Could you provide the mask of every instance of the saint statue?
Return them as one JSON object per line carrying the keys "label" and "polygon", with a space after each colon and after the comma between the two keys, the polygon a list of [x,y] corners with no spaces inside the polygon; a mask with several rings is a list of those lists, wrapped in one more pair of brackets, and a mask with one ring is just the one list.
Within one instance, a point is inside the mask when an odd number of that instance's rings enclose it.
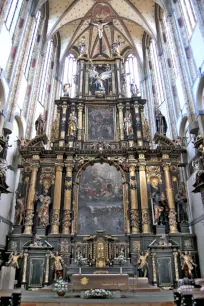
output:
{"label": "saint statue", "polygon": [[62,272],[64,264],[64,260],[62,258],[57,251],[56,253],[55,251],[55,254],[51,252],[50,255],[52,261],[52,265],[51,267],[54,272],[54,280],[58,279],[57,278],[62,276]]}
{"label": "saint statue", "polygon": [[70,94],[72,85],[71,83],[65,83],[63,86],[63,88],[64,96],[68,96],[69,98]]}
{"label": "saint statue", "polygon": [[164,117],[159,109],[157,109],[156,112],[156,128],[157,132],[161,134],[166,135],[167,129],[167,123],[165,117]]}
{"label": "saint statue", "polygon": [[93,25],[97,27],[97,28],[99,39],[102,39],[104,28],[105,25],[109,24],[109,22],[104,22],[104,24],[101,20],[97,23],[91,23],[91,25]]}
{"label": "saint statue", "polygon": [[36,136],[40,136],[44,134],[45,125],[45,121],[42,114],[41,113],[35,122]]}
{"label": "saint statue", "polygon": [[167,203],[166,198],[163,192],[162,192],[160,196],[160,200],[155,203],[154,204],[154,217],[155,225],[166,224],[168,222],[169,208],[168,204]]}
{"label": "saint statue", "polygon": [[181,182],[179,185],[178,192],[175,197],[175,199],[177,206],[177,211],[178,221],[179,223],[183,223],[188,222],[187,205],[187,199],[185,190],[185,186],[184,182]]}
{"label": "saint statue", "polygon": [[45,189],[43,194],[36,198],[42,203],[42,204],[40,208],[39,209],[38,213],[39,223],[38,222],[39,226],[47,227],[45,226],[49,225],[49,206],[51,203],[51,198],[52,197],[48,196],[48,191],[49,190]]}
{"label": "saint statue", "polygon": [[188,277],[192,278],[192,270],[195,268],[192,266],[196,266],[194,267],[198,266],[194,263],[192,258],[190,252],[185,251],[183,254],[180,251],[180,258],[181,258],[183,262],[182,263],[182,269],[184,272],[184,277]]}
{"label": "saint statue", "polygon": [[126,136],[134,135],[133,134],[133,126],[132,117],[130,111],[126,111],[125,117],[124,120],[124,129]]}
{"label": "saint statue", "polygon": [[73,110],[69,117],[68,124],[68,136],[71,136],[76,137],[77,127],[77,116],[76,118],[75,113]]}
{"label": "saint statue", "polygon": [[6,264],[7,266],[17,268],[15,269],[19,269],[19,261],[22,257],[23,259],[23,253],[19,253],[19,255],[16,250],[13,254],[13,252],[10,254],[8,262]]}
{"label": "saint statue", "polygon": [[19,190],[16,190],[16,198],[15,215],[15,224],[18,225],[22,225],[24,220],[25,214],[25,202],[24,198]]}
{"label": "saint statue", "polygon": [[135,82],[134,81],[133,79],[132,82],[130,85],[130,91],[132,96],[138,96],[140,91],[139,90]]}
{"label": "saint statue", "polygon": [[82,36],[81,42],[80,43],[78,47],[79,53],[80,54],[79,57],[81,57],[85,55],[86,57],[87,53],[87,48],[85,40],[85,36]]}
{"label": "saint statue", "polygon": [[148,258],[150,254],[148,249],[147,251],[144,255],[144,252],[143,252],[140,254],[137,262],[139,266],[138,265],[139,275],[141,277],[147,277],[148,271]]}

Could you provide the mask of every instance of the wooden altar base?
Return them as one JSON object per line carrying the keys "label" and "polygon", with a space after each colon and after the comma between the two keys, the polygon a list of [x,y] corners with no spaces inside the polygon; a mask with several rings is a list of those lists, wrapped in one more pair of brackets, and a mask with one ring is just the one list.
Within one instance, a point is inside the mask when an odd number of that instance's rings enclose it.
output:
{"label": "wooden altar base", "polygon": [[124,292],[121,298],[109,299],[87,299],[68,297],[71,295],[68,293],[62,298],[57,296],[57,294],[53,292],[29,291],[25,291],[23,292],[20,306],[57,306],[55,305],[64,306],[83,306],[87,305],[100,306],[102,305],[107,306],[115,305],[136,306],[174,306],[174,302],[173,291],[166,291],[162,290],[159,292],[138,292],[134,293],[130,292]]}

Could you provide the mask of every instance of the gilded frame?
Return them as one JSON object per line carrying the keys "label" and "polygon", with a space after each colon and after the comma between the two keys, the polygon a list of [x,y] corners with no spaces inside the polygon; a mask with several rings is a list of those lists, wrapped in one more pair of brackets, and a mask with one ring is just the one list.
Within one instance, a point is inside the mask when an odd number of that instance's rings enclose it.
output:
{"label": "gilded frame", "polygon": [[92,107],[93,108],[97,110],[111,108],[113,109],[113,121],[112,119],[113,127],[113,139],[103,139],[103,141],[111,142],[112,141],[116,141],[117,139],[117,133],[116,116],[116,106],[115,104],[104,102],[108,104],[99,104],[95,105],[94,103],[87,104],[85,107],[85,141],[91,141],[89,142],[96,141],[97,141],[99,137],[93,138],[91,140],[88,134],[89,130],[88,131],[89,119],[89,111]]}
{"label": "gilded frame", "polygon": [[[78,212],[78,207],[79,187],[79,183],[81,174],[86,168],[86,167],[90,165],[90,162],[88,162],[82,166],[78,171],[76,177],[76,179],[73,185],[73,207],[72,207],[74,218],[72,221],[72,234],[77,234],[77,230]],[[123,196],[123,204],[124,224],[124,233],[130,233],[130,222],[128,216],[128,206],[129,202],[128,201],[128,184],[126,181],[126,176],[124,171],[115,161],[111,164],[116,167],[117,170],[119,170],[122,178]],[[100,160],[96,160],[95,163],[100,162]]]}

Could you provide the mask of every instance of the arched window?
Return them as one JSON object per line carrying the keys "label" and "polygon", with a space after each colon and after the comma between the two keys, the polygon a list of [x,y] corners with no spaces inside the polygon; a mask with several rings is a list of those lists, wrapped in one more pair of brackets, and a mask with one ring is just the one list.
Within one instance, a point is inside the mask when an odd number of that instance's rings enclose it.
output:
{"label": "arched window", "polygon": [[180,0],[182,10],[184,18],[185,18],[187,29],[190,37],[195,27],[196,23],[196,19],[195,14],[193,8],[193,4],[192,6],[191,0]]}
{"label": "arched window", "polygon": [[75,74],[76,76],[77,67],[77,63],[75,58],[73,54],[69,54],[65,59],[64,71],[63,80],[63,84],[67,83],[71,83],[72,85],[71,90],[70,97],[73,97],[75,92],[75,83],[73,82],[74,76]]}
{"label": "arched window", "polygon": [[46,53],[45,54],[42,72],[41,71],[40,85],[38,93],[38,101],[43,105],[45,101],[45,98],[46,88],[48,84],[47,83],[49,69],[51,66],[51,57],[53,49],[53,41],[50,40],[47,45]]}
{"label": "arched window", "polygon": [[24,71],[25,75],[26,80],[27,79],[30,67],[32,55],[34,47],[36,41],[36,37],[38,29],[39,24],[40,22],[40,18],[41,14],[39,10],[35,18],[35,24],[32,35],[30,46],[28,53],[26,62]]}
{"label": "arched window", "polygon": [[153,57],[152,55],[154,69],[156,76],[155,80],[156,82],[157,89],[158,95],[158,100],[159,105],[163,103],[165,99],[164,97],[164,93],[163,86],[164,88],[163,79],[161,76],[161,71],[159,67],[158,58],[155,42],[156,41],[152,41],[151,45],[152,51]]}
{"label": "arched window", "polygon": [[12,36],[14,32],[19,15],[23,0],[12,0],[9,8],[8,13],[5,20],[5,24],[11,35]]}
{"label": "arched window", "polygon": [[138,62],[136,56],[132,54],[130,54],[125,61],[125,71],[128,75],[127,76],[127,96],[130,97],[131,95],[130,89],[130,85],[131,83],[135,83],[137,86],[139,90],[140,88],[140,80],[138,66]]}

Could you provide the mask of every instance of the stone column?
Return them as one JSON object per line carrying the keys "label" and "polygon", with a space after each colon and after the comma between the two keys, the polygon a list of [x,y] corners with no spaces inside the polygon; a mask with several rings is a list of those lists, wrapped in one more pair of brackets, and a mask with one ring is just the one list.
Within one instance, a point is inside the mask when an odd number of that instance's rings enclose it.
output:
{"label": "stone column", "polygon": [[32,167],[32,171],[30,183],[30,186],[28,194],[27,205],[26,210],[25,225],[24,234],[32,234],[32,231],[34,211],[35,192],[36,182],[38,169],[39,165],[37,164],[33,164]]}
{"label": "stone column", "polygon": [[81,103],[77,106],[78,112],[78,129],[77,140],[80,140],[81,142],[82,138],[82,117],[83,105]]}
{"label": "stone column", "polygon": [[133,164],[129,166],[130,185],[130,192],[131,210],[131,219],[132,233],[139,233],[139,213],[138,208],[137,193],[136,176],[135,169],[136,165],[133,165]]}
{"label": "stone column", "polygon": [[73,166],[71,165],[65,165],[66,169],[65,185],[64,194],[64,202],[63,221],[63,226],[62,233],[65,234],[70,234],[71,220],[71,205],[72,187],[72,170]]}
{"label": "stone column", "polygon": [[119,118],[120,134],[120,140],[124,140],[124,126],[123,111],[123,107],[124,107],[122,103],[119,103],[118,106],[119,114]]}
{"label": "stone column", "polygon": [[53,208],[52,219],[52,225],[51,234],[58,234],[59,232],[59,227],[60,221],[59,223],[60,213],[61,195],[62,177],[63,164],[57,164],[56,167],[55,183],[54,194]]}
{"label": "stone column", "polygon": [[139,154],[139,167],[140,185],[140,195],[141,199],[142,217],[142,232],[145,233],[150,233],[149,217],[148,200],[147,188],[146,175],[146,163],[143,154]]}
{"label": "stone column", "polygon": [[178,232],[177,229],[176,215],[174,199],[170,173],[170,163],[166,161],[164,161],[163,166],[165,181],[167,198],[169,207],[169,221],[170,233],[176,233]]}
{"label": "stone column", "polygon": [[134,102],[135,117],[137,129],[136,133],[137,137],[137,145],[139,146],[143,146],[142,130],[142,125],[140,113],[140,108],[138,102]]}

